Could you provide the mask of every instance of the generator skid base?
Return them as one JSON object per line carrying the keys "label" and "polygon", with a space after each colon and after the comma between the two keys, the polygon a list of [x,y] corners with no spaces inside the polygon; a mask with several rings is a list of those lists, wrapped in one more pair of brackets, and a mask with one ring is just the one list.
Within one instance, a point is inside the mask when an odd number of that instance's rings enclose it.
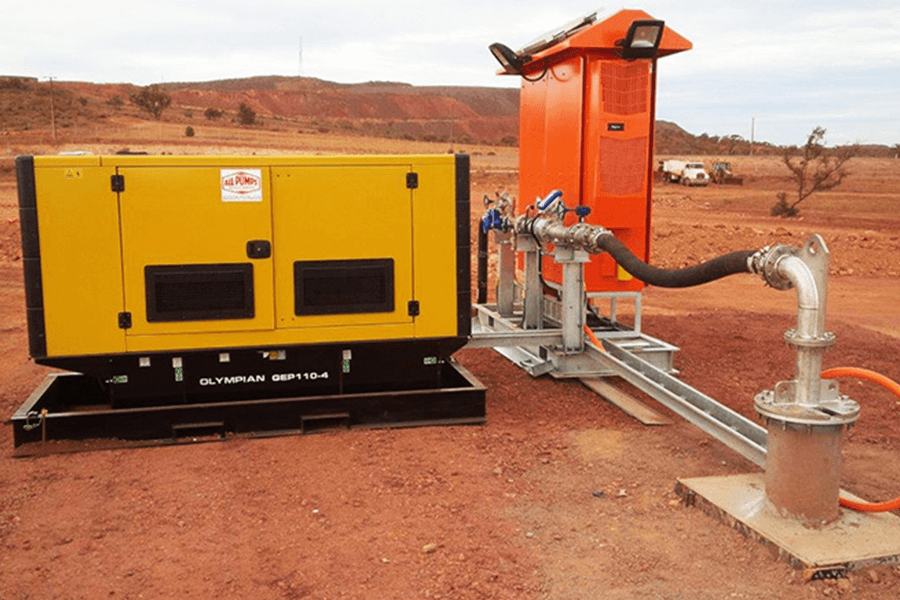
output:
{"label": "generator skid base", "polygon": [[[451,358],[424,361],[420,369],[406,367],[391,384],[382,375],[374,379],[359,378],[357,364],[364,353],[357,351],[352,361],[339,358],[338,369],[324,367],[320,374],[330,372],[331,378],[312,381],[279,375],[281,361],[266,358],[259,363],[273,366],[267,371],[260,369],[257,375],[210,376],[203,383],[209,390],[183,389],[181,396],[172,393],[121,399],[115,393],[117,384],[79,373],[50,373],[12,417],[15,454],[20,456],[139,445],[160,445],[224,439],[233,434],[260,437],[311,433],[329,429],[408,427],[412,426],[481,424],[485,422],[485,387],[468,371]],[[187,368],[203,363],[203,356],[182,358]]]}

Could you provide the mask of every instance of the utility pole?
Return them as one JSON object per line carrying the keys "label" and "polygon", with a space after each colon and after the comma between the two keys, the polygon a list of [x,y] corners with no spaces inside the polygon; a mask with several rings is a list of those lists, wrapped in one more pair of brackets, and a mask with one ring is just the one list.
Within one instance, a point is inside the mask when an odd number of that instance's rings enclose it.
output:
{"label": "utility pole", "polygon": [[750,146],[749,153],[752,157],[753,151],[755,131],[755,117],[751,117],[751,127]]}
{"label": "utility pole", "polygon": [[53,77],[48,77],[50,85],[50,103],[51,121],[52,137],[54,145],[57,143],[57,132],[55,118],[54,92],[53,87]]}
{"label": "utility pole", "polygon": [[302,36],[299,37],[298,54],[298,76],[303,76],[302,59],[303,52],[302,49]]}

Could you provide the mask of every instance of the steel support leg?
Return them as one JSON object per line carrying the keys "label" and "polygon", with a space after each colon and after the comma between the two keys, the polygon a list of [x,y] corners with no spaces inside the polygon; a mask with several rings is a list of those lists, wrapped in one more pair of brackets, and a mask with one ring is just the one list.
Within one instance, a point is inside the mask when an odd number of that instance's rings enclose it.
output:
{"label": "steel support leg", "polygon": [[584,264],[590,261],[590,256],[585,252],[558,245],[554,251],[554,259],[563,266],[562,313],[563,351],[568,354],[582,353],[584,349],[584,339],[583,328],[585,316]]}
{"label": "steel support leg", "polygon": [[525,271],[525,292],[523,328],[531,330],[542,328],[543,322],[543,292],[540,277],[540,246],[531,238],[523,236],[518,239],[518,249],[524,253]]}
{"label": "steel support leg", "polygon": [[514,311],[515,287],[515,251],[512,245],[511,234],[497,234],[498,245],[498,273],[497,296],[497,309],[500,314],[507,317],[512,316]]}

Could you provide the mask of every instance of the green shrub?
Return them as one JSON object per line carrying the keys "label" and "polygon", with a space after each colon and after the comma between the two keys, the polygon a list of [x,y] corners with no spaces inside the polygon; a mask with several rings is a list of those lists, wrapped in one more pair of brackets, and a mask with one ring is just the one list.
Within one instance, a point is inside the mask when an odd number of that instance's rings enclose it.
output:
{"label": "green shrub", "polygon": [[237,119],[240,124],[245,125],[253,125],[256,121],[256,112],[245,103],[241,103],[238,108]]}

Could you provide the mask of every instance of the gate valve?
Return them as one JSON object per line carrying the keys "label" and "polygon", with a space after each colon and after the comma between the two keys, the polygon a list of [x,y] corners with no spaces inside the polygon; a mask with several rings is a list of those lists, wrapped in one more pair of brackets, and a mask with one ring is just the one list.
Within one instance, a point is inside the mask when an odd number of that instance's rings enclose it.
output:
{"label": "gate valve", "polygon": [[481,221],[481,228],[484,233],[486,233],[490,230],[492,226],[493,220],[492,216],[490,212],[487,212],[483,217]]}
{"label": "gate valve", "polygon": [[556,201],[562,197],[563,192],[557,189],[550,192],[544,199],[540,199],[536,200],[536,205],[538,210],[542,212],[546,210]]}
{"label": "gate valve", "polygon": [[508,219],[502,216],[500,209],[496,208],[492,208],[483,216],[481,223],[482,231],[485,233],[492,229],[505,232],[510,229],[510,224]]}

